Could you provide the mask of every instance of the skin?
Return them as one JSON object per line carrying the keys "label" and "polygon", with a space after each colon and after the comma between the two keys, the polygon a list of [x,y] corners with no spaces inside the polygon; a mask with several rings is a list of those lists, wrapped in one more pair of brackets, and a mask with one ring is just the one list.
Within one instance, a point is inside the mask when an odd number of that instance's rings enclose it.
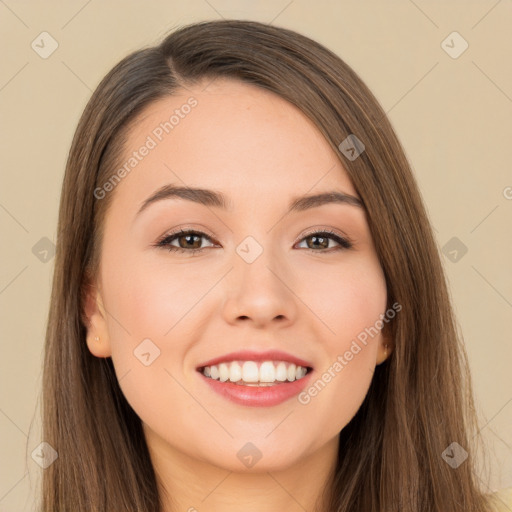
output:
{"label": "skin", "polygon": [[[173,499],[165,501],[165,510],[251,511],[272,510],[303,511],[322,510],[320,495],[336,465],[339,433],[358,410],[368,390],[375,366],[385,360],[383,333],[377,335],[305,406],[295,397],[273,407],[250,407],[232,403],[211,390],[196,369],[203,362],[235,350],[283,350],[311,362],[318,379],[349,347],[359,333],[376,322],[386,310],[386,286],[363,208],[342,204],[328,204],[309,210],[285,215],[290,200],[297,196],[335,190],[359,197],[339,159],[317,129],[296,107],[267,91],[232,80],[216,80],[206,88],[203,83],[151,104],[130,132],[126,147],[126,159],[145,142],[154,129],[192,96],[199,102],[116,187],[107,215],[99,270],[86,306],[89,323],[87,342],[90,352],[97,357],[112,357],[122,391],[142,422],[160,485]],[[232,204],[228,211],[172,197],[152,204],[137,216],[140,205],[160,187],[168,183],[223,191]],[[195,244],[204,250],[195,254],[176,253],[154,245],[162,236],[180,228],[211,233]],[[306,235],[328,229],[351,239],[354,247],[345,250],[334,240],[315,249]],[[134,356],[134,350],[147,337],[160,349],[160,355],[147,367]],[[247,236],[252,236],[264,250],[254,262],[248,264],[235,250]],[[251,469],[242,464],[236,453],[250,441],[263,456]],[[180,238],[171,243],[179,247]]]}

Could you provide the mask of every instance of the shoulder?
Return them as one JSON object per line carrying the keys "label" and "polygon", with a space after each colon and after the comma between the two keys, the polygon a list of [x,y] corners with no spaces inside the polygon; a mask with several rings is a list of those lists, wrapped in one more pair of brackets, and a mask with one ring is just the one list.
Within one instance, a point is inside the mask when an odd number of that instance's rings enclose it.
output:
{"label": "shoulder", "polygon": [[512,487],[508,488],[502,489],[491,494],[493,498],[493,503],[495,503],[496,509],[497,512],[508,512],[512,511]]}

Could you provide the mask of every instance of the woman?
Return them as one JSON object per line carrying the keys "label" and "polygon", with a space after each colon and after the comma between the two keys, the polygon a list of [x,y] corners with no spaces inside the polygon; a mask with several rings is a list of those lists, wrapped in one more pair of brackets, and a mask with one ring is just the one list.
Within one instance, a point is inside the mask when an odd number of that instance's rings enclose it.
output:
{"label": "woman", "polygon": [[47,334],[43,398],[44,440],[57,450],[59,458],[44,471],[42,510],[109,511],[262,510],[458,512],[494,510],[490,498],[479,490],[471,441],[476,431],[469,375],[458,334],[436,245],[410,166],[383,110],[363,82],[341,59],[317,43],[289,30],[249,21],[225,20],[189,25],[169,35],[160,45],[135,52],[115,66],[100,83],[83,113],[72,144],[62,190],[55,272]]}

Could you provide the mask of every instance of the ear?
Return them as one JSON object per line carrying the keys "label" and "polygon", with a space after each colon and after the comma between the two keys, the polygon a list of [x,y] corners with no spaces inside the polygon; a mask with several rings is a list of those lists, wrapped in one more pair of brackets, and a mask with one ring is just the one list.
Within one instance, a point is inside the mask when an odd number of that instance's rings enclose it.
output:
{"label": "ear", "polygon": [[107,315],[103,304],[103,300],[99,288],[95,282],[87,278],[84,284],[82,293],[83,301],[82,320],[87,329],[86,341],[90,352],[96,357],[105,358],[111,356],[111,348],[108,328]]}

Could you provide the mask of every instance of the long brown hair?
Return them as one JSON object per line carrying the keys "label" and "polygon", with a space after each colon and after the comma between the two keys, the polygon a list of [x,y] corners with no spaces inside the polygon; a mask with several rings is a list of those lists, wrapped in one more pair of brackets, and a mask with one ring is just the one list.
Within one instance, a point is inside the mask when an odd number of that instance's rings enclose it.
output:
{"label": "long brown hair", "polygon": [[[353,420],[340,432],[340,454],[333,481],[325,488],[330,511],[359,512],[461,512],[490,510],[485,497],[478,489],[474,468],[474,452],[469,443],[476,426],[468,364],[457,328],[435,239],[406,156],[382,108],[365,84],[343,60],[317,42],[287,29],[251,21],[223,20],[192,24],[174,31],[156,46],[136,51],[122,60],[103,79],[91,97],[80,120],[70,149],[61,196],[53,286],[46,338],[43,386],[43,438],[59,452],[59,458],[43,472],[42,511],[162,511],[157,482],[139,419],[120,390],[111,360],[94,357],[87,348],[83,298],[89,279],[93,279],[98,268],[104,217],[115,190],[99,201],[93,192],[100,184],[106,183],[120,164],[128,130],[147,105],[188,85],[221,77],[237,79],[271,91],[299,108],[316,126],[337,153],[363,203],[379,259],[386,278],[389,306],[397,301],[403,308],[389,325],[395,350],[389,360],[376,368],[368,394]],[[364,143],[365,151],[356,159],[345,158],[338,145],[352,133]],[[455,469],[441,455],[453,441],[470,453],[468,459]]]}

